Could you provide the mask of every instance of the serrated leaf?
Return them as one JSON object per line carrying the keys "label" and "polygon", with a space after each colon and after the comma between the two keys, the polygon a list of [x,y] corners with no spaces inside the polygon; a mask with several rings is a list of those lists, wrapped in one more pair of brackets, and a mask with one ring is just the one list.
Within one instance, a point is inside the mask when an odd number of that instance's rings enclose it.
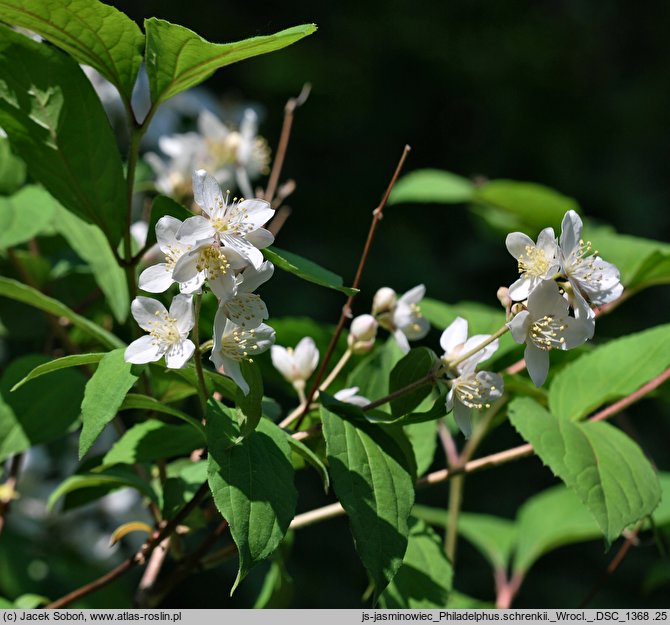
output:
{"label": "serrated leaf", "polygon": [[0,0],[0,20],[35,32],[64,50],[80,62],[93,67],[118,88],[129,102],[141,62],[144,37],[137,24],[120,11],[97,0]]}
{"label": "serrated leaf", "polygon": [[23,161],[12,153],[9,141],[6,137],[0,137],[0,195],[9,195],[13,194],[19,190],[25,181],[26,177],[26,166]]}
{"label": "serrated leaf", "polygon": [[[434,327],[441,331],[445,329],[459,316],[468,321],[468,332],[470,336],[478,334],[493,334],[501,328],[506,322],[504,309],[487,306],[476,302],[465,301],[454,304],[449,304],[426,297],[421,303],[421,312],[431,323]],[[493,357],[494,359],[520,347],[514,341],[510,333],[508,333],[499,338],[499,346]]]}
{"label": "serrated leaf", "polygon": [[28,382],[44,375],[67,368],[91,364],[96,364],[104,357],[106,353],[91,353],[87,354],[79,354],[67,356],[48,361],[43,364],[37,366],[11,388],[11,392],[14,392]]}
{"label": "serrated leaf", "polygon": [[559,417],[578,420],[606,402],[626,396],[633,392],[658,375],[670,366],[670,323],[611,341],[571,362],[556,374],[549,390],[549,406],[552,413]]}
{"label": "serrated leaf", "polygon": [[53,224],[55,230],[60,233],[74,250],[87,264],[93,274],[96,282],[103,293],[115,318],[119,323],[123,323],[127,319],[130,309],[127,284],[124,270],[119,266],[104,234],[98,226],[87,223],[55,202],[47,192],[42,193],[55,204]]}
{"label": "serrated leaf", "polygon": [[135,489],[155,503],[158,503],[158,498],[149,484],[138,477],[129,467],[116,466],[107,468],[98,472],[89,472],[73,475],[63,481],[51,494],[47,502],[47,507],[50,511],[59,499],[72,492],[84,489],[98,489],[102,487],[104,490],[101,495],[119,488],[128,487]]}
{"label": "serrated leaf", "polygon": [[68,319],[73,325],[101,343],[104,347],[115,348],[125,345],[118,337],[92,322],[76,313],[56,299],[50,297],[33,288],[15,280],[0,276],[0,295],[29,305],[51,314]]}
{"label": "serrated leaf", "polygon": [[330,478],[326,467],[318,456],[308,447],[303,443],[295,439],[287,434],[287,439],[294,453],[298,455],[315,468],[322,480],[325,492],[327,493],[330,485]]}
{"label": "serrated leaf", "polygon": [[138,409],[161,413],[173,416],[187,423],[193,428],[199,432],[204,433],[204,428],[200,422],[182,411],[167,405],[149,396],[133,393],[128,393],[124,399],[119,410],[125,410]]}
{"label": "serrated leaf", "polygon": [[[365,567],[375,583],[375,592],[377,597],[391,581],[400,567],[407,547],[408,527],[408,517],[414,501],[414,471],[404,450],[392,434],[394,427],[385,428],[362,422],[355,426],[322,406],[321,414],[330,470],[336,495],[350,518],[351,526],[357,551]],[[396,427],[394,432],[403,435],[402,431]]]}
{"label": "serrated leaf", "polygon": [[[438,361],[437,355],[427,347],[419,347],[413,349],[396,364],[390,373],[389,382],[389,392],[393,393],[425,378],[432,370]],[[412,412],[430,393],[435,383],[428,380],[424,385],[404,394],[390,402],[393,418],[398,419]]]}
{"label": "serrated leaf", "polygon": [[170,425],[154,419],[150,419],[127,430],[104,457],[103,464],[131,464],[147,462],[186,454],[205,445],[205,438],[204,433],[185,425]]}
{"label": "serrated leaf", "polygon": [[110,352],[103,357],[99,364],[97,369],[86,385],[83,402],[81,406],[82,428],[79,441],[79,458],[81,459],[90,448],[109,422],[115,417],[126,395],[139,377],[131,372],[132,364],[125,361],[124,356],[125,349],[121,348]]}
{"label": "serrated leaf", "polygon": [[563,545],[599,538],[603,534],[593,516],[578,498],[576,494],[562,485],[544,491],[525,502],[517,514],[518,524],[518,537],[513,571],[525,574],[542,555]]}
{"label": "serrated leaf", "polygon": [[379,597],[379,607],[387,609],[419,609],[442,608],[446,605],[452,586],[453,568],[445,554],[442,542],[437,534],[421,520],[414,518],[409,521],[410,528],[407,549],[402,565],[393,580]]}
{"label": "serrated leaf", "polygon": [[12,455],[26,450],[35,445],[55,440],[65,435],[68,429],[79,415],[79,407],[84,393],[85,377],[77,371],[67,370],[55,372],[50,377],[36,381],[29,387],[21,388],[15,392],[10,392],[11,388],[31,370],[48,360],[45,356],[34,355],[18,358],[7,367],[0,381],[0,462]]}
{"label": "serrated leaf", "polygon": [[410,203],[433,203],[454,204],[466,202],[472,199],[476,188],[473,182],[466,178],[447,171],[434,169],[422,169],[411,172],[400,179],[395,185],[389,199],[389,204]]}
{"label": "serrated leaf", "polygon": [[265,258],[273,263],[276,267],[293,274],[302,279],[324,287],[339,291],[347,295],[352,295],[358,292],[358,289],[343,286],[343,281],[341,277],[311,261],[296,254],[273,247],[262,249]]}
{"label": "serrated leaf", "polygon": [[122,164],[114,136],[103,108],[91,84],[75,61],[56,49],[34,41],[5,27],[1,27],[0,54],[0,124],[6,132],[14,150],[27,164],[30,175],[42,184],[61,204],[81,218],[99,226],[114,247],[121,238],[127,200]]}
{"label": "serrated leaf", "polygon": [[524,439],[532,444],[537,454],[547,466],[573,490],[594,516],[606,539],[609,544],[629,525],[651,514],[659,502],[661,493],[657,475],[640,449],[628,436],[605,422],[577,423],[564,418],[558,418],[546,411],[540,404],[529,398],[515,398],[509,406],[509,415],[511,422]]}
{"label": "serrated leaf", "polygon": [[315,32],[316,26],[312,24],[301,25],[281,31],[272,35],[256,37],[228,44],[217,44],[208,42],[191,30],[156,18],[145,19],[146,43],[146,63],[152,99],[154,106],[181,92],[202,82],[220,68],[251,57],[281,49]]}
{"label": "serrated leaf", "polygon": [[26,242],[42,232],[50,224],[54,211],[53,202],[43,202],[43,191],[36,187],[27,186],[13,196],[5,198],[0,197],[0,248],[6,248]]}
{"label": "serrated leaf", "polygon": [[578,204],[574,199],[566,196],[546,186],[534,183],[505,180],[500,179],[489,182],[476,189],[473,200],[477,204],[485,206],[488,212],[499,213],[506,217],[512,217],[507,223],[507,227],[513,226],[529,234],[535,234],[547,226],[551,226],[558,232],[565,213],[569,210],[575,210],[579,212]]}
{"label": "serrated leaf", "polygon": [[239,570],[231,594],[253,566],[273,553],[282,540],[295,513],[297,494],[293,481],[294,471],[290,461],[290,448],[284,432],[264,418],[254,432],[233,447],[228,447],[225,440],[222,446],[219,441],[208,436],[210,454],[209,459],[208,479],[216,507],[229,523],[231,534],[239,552]]}

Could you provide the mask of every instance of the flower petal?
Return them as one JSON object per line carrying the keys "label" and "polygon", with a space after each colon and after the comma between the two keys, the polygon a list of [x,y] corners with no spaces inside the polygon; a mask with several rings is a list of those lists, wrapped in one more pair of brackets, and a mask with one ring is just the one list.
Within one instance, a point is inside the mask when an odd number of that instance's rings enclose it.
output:
{"label": "flower petal", "polygon": [[132,342],[126,349],[124,353],[124,358],[126,362],[137,364],[144,364],[150,362],[154,362],[160,359],[163,355],[163,351],[152,336],[145,335]]}
{"label": "flower petal", "polygon": [[138,286],[141,290],[153,293],[161,293],[167,290],[174,282],[172,276],[172,272],[166,263],[160,263],[147,268],[139,275]]}
{"label": "flower petal", "polygon": [[166,365],[168,368],[177,369],[183,368],[192,356],[195,350],[195,344],[189,339],[185,339],[185,340],[176,345],[174,345],[166,352],[165,357]]}
{"label": "flower petal", "polygon": [[[218,369],[223,369],[222,373],[230,378],[235,382],[245,395],[249,394],[250,387],[242,375],[239,362],[224,355],[220,355],[220,364],[216,364]],[[211,358],[213,361],[214,352]]]}
{"label": "flower petal", "polygon": [[453,413],[456,423],[466,439],[470,437],[472,433],[472,426],[471,415],[472,409],[466,406],[457,399],[454,402],[454,406]]}
{"label": "flower petal", "polygon": [[401,351],[406,355],[410,350],[410,346],[407,338],[405,334],[400,329],[396,329],[393,333],[393,335]]}
{"label": "flower petal", "polygon": [[183,337],[193,328],[194,322],[194,316],[193,301],[191,295],[178,294],[173,298],[169,312],[171,317],[176,319],[176,325]]}
{"label": "flower petal", "polygon": [[224,245],[231,248],[250,262],[257,269],[259,269],[263,262],[264,258],[261,252],[244,238],[243,237],[228,235],[222,235],[221,240]]}
{"label": "flower petal", "polygon": [[408,304],[416,304],[422,300],[425,295],[426,289],[425,285],[421,284],[414,287],[405,293],[398,299],[398,303],[402,302]]}
{"label": "flower petal", "polygon": [[447,354],[459,345],[465,343],[467,339],[468,329],[468,321],[459,316],[443,331],[440,340],[440,345],[445,352]]}
{"label": "flower petal", "polygon": [[573,209],[566,212],[562,222],[560,240],[560,247],[563,255],[567,258],[575,249],[579,247],[579,243],[582,237],[583,222],[577,213]]}
{"label": "flower petal", "polygon": [[223,142],[230,134],[230,130],[220,121],[218,117],[205,108],[198,116],[197,124],[199,133],[210,141],[217,142]]}
{"label": "flower petal", "polygon": [[248,292],[250,293],[256,290],[260,286],[269,280],[273,276],[274,270],[274,265],[269,261],[264,261],[258,269],[252,266],[250,266],[241,273],[242,281],[239,287],[240,291]]}
{"label": "flower petal", "polygon": [[173,216],[165,215],[157,221],[155,228],[157,242],[161,251],[167,254],[169,250],[169,248],[175,244],[177,233],[183,222]]}
{"label": "flower petal", "polygon": [[305,380],[314,372],[319,360],[319,351],[314,341],[311,337],[303,337],[298,343],[294,351],[294,360],[296,369],[300,375],[301,379]]}
{"label": "flower petal", "polygon": [[292,354],[284,347],[275,344],[271,349],[271,358],[273,365],[282,375],[287,381],[292,382],[295,378],[293,365],[294,359]]}
{"label": "flower petal", "polygon": [[416,316],[411,319],[409,323],[400,325],[399,328],[409,340],[419,340],[425,337],[430,330],[430,322],[422,316]]}
{"label": "flower petal", "polygon": [[543,280],[530,294],[528,298],[528,309],[535,320],[547,315],[552,315],[558,317],[567,316],[568,308],[568,303],[559,292],[558,285],[552,280]]}
{"label": "flower petal", "polygon": [[520,344],[526,342],[531,323],[530,313],[526,310],[524,310],[519,313],[509,322],[507,324],[515,341]]}
{"label": "flower petal", "polygon": [[237,209],[245,212],[245,223],[252,226],[252,230],[260,229],[274,216],[275,210],[271,208],[270,203],[265,200],[259,199],[245,199],[238,204]]}
{"label": "flower petal", "polygon": [[154,299],[141,296],[137,296],[131,304],[131,312],[140,327],[146,331],[153,330],[156,320],[167,316],[167,311],[163,304],[159,301]]}
{"label": "flower petal", "polygon": [[522,301],[528,298],[530,292],[537,282],[527,275],[523,275],[510,286],[508,292],[510,298],[515,301]]}
{"label": "flower petal", "polygon": [[[234,297],[228,300],[222,305],[227,317],[236,324],[246,329],[252,329],[258,327],[269,315],[266,305],[258,295],[251,293],[239,293]],[[210,285],[217,296],[219,295],[214,289],[214,283],[210,281]]]}
{"label": "flower petal", "polygon": [[507,249],[512,256],[518,260],[520,256],[525,255],[527,246],[535,247],[535,243],[526,234],[519,232],[514,232],[507,235],[505,242]]}
{"label": "flower petal", "polygon": [[552,227],[547,227],[540,232],[538,236],[536,247],[544,252],[547,259],[550,260],[556,258],[557,248],[557,244],[555,235]]}
{"label": "flower petal", "polygon": [[526,346],[524,354],[527,369],[533,383],[538,387],[542,386],[547,377],[549,368],[549,355],[548,351],[539,349],[535,344],[529,341]]}
{"label": "flower petal", "polygon": [[237,292],[237,282],[233,273],[233,271],[229,270],[225,273],[218,276],[213,280],[209,279],[208,283],[213,293],[214,293],[221,303],[226,303],[236,296]]}
{"label": "flower petal", "polygon": [[217,233],[209,220],[202,216],[194,216],[186,219],[177,232],[177,241],[183,244],[195,244],[200,241],[211,238]]}
{"label": "flower petal", "polygon": [[211,216],[221,211],[222,208],[226,206],[223,194],[216,180],[204,170],[200,170],[194,171],[192,180],[194,199],[206,215]]}

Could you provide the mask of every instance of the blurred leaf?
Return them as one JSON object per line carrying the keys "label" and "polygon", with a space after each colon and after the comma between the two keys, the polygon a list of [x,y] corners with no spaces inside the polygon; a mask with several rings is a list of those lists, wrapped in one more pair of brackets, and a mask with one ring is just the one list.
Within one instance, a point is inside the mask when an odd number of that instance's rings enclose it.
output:
{"label": "blurred leaf", "polygon": [[438,203],[451,204],[467,202],[472,199],[475,192],[475,186],[473,182],[466,178],[450,172],[436,169],[422,169],[411,172],[400,179],[394,187],[389,200],[389,204],[410,203]]}
{"label": "blurred leaf", "polygon": [[139,377],[131,372],[132,364],[125,361],[124,356],[125,349],[121,348],[107,353],[100,362],[97,369],[86,385],[84,397],[81,407],[82,427],[79,442],[79,458],[81,459],[90,448],[109,422],[115,417],[126,395]]}
{"label": "blurred leaf", "polygon": [[146,245],[148,247],[156,243],[156,236],[155,227],[160,218],[167,216],[172,216],[182,221],[194,215],[180,204],[171,198],[160,195],[153,199],[148,229]]}
{"label": "blurred leaf", "polygon": [[24,610],[31,610],[47,604],[51,601],[48,598],[37,594],[25,594],[20,596],[15,600],[14,605],[16,608]]}
{"label": "blurred leaf", "polygon": [[658,526],[670,524],[670,472],[660,472],[658,477],[662,493],[661,501],[657,508],[654,511],[652,516],[654,523]]}
{"label": "blurred leaf", "polygon": [[347,295],[351,295],[357,293],[358,289],[343,286],[343,281],[341,277],[330,271],[321,267],[314,262],[287,251],[281,250],[275,247],[262,249],[265,258],[273,263],[277,267],[294,275],[312,283],[339,291]]}
{"label": "blurred leaf", "polygon": [[100,492],[100,496],[104,496],[112,490],[125,487],[133,488],[154,502],[159,503],[156,494],[148,483],[138,477],[130,467],[120,466],[113,466],[97,472],[88,472],[73,475],[64,480],[51,494],[47,502],[47,507],[50,511],[61,497],[78,490],[105,488]]}
{"label": "blurred leaf", "polygon": [[134,521],[132,522],[125,523],[115,529],[110,536],[110,546],[115,544],[121,540],[130,533],[140,531],[146,533],[149,538],[152,535],[154,530],[151,526],[143,522]]}
{"label": "blurred leaf", "polygon": [[79,62],[93,67],[118,88],[129,102],[141,62],[144,37],[137,24],[123,13],[112,7],[94,0],[1,0],[0,5],[0,20],[33,31],[69,53]]}
{"label": "blurred leaf", "polygon": [[[14,155],[11,149],[9,140],[5,137],[0,137],[0,195],[11,195],[18,191],[25,181],[26,177],[26,165],[21,159]],[[4,217],[1,222],[4,223]]]}
{"label": "blurred leaf", "polygon": [[242,375],[249,385],[250,389],[246,396],[241,389],[236,388],[235,410],[240,431],[240,436],[245,437],[255,430],[262,417],[263,381],[258,365],[252,362],[242,361],[240,365]]}
{"label": "blurred leaf", "polygon": [[121,464],[131,464],[149,462],[161,459],[168,459],[174,456],[187,454],[205,445],[204,433],[185,425],[170,425],[153,419],[149,419],[132,427],[126,431],[105,456],[103,460],[104,465],[120,463]]}
{"label": "blurred leaf", "polygon": [[[357,552],[375,584],[375,592],[377,597],[393,579],[401,565],[407,547],[408,527],[408,518],[414,499],[414,472],[405,451],[391,434],[394,428],[386,428],[362,422],[355,426],[322,406],[321,413],[329,466],[336,495],[349,516]],[[402,436],[402,430],[395,428]]]}
{"label": "blurred leaf", "polygon": [[140,394],[128,393],[124,399],[119,410],[126,410],[137,409],[167,414],[182,420],[188,424],[197,431],[203,433],[204,429],[201,423],[195,418],[175,408],[168,406],[152,397]]}
{"label": "blurred leaf", "polygon": [[[6,198],[0,197],[0,248],[6,248],[26,242],[42,232],[50,223],[54,210],[54,206],[49,195],[37,187],[26,186],[14,195]],[[48,201],[43,201],[45,196]]]}
{"label": "blurred leaf", "polygon": [[290,461],[290,448],[284,432],[266,419],[262,419],[257,429],[240,443],[231,448],[208,437],[210,454],[208,474],[209,484],[216,507],[230,525],[230,531],[239,553],[239,572],[231,590],[231,594],[253,566],[273,553],[282,540],[295,513],[297,494],[294,484],[294,471]]}
{"label": "blurred leaf", "polygon": [[602,533],[593,516],[572,491],[561,485],[544,491],[525,502],[518,512],[518,535],[516,552],[514,562],[514,571],[525,574],[542,555],[563,545],[599,538]]}
{"label": "blurred leaf", "polygon": [[68,429],[77,418],[84,391],[85,379],[81,373],[71,370],[56,371],[48,378],[43,378],[34,382],[29,387],[21,388],[13,393],[9,390],[31,370],[48,360],[46,356],[32,355],[21,357],[9,364],[0,380],[0,462],[13,454],[24,451],[35,445],[55,440],[65,435]]}
{"label": "blurred leaf", "polygon": [[447,603],[445,607],[452,609],[495,609],[496,607],[494,603],[489,601],[485,601],[466,595],[455,590],[452,590]]}
{"label": "blurred leaf", "polygon": [[443,608],[446,604],[452,585],[453,570],[451,563],[446,557],[442,543],[438,535],[422,521],[415,518],[409,521],[410,527],[407,548],[403,563],[393,580],[379,597],[379,607],[386,609],[418,609]]}
{"label": "blurred leaf", "polygon": [[57,300],[45,295],[33,288],[15,280],[0,276],[0,295],[29,305],[54,315],[68,319],[75,326],[105,346],[111,348],[121,347],[125,344],[114,335],[96,324],[79,315]]}
{"label": "blurred leaf", "polygon": [[303,459],[315,468],[322,480],[325,492],[327,493],[330,485],[330,478],[326,467],[319,457],[306,445],[287,434],[287,440],[292,449],[292,451]]}
{"label": "blurred leaf", "polygon": [[[438,357],[433,351],[425,347],[419,347],[413,349],[396,364],[390,373],[389,384],[389,393],[393,393],[406,387],[426,377],[438,362]],[[392,416],[397,419],[411,413],[430,393],[434,385],[432,381],[425,384],[390,401]]]}
{"label": "blurred leaf", "polygon": [[670,323],[614,340],[584,355],[568,364],[556,374],[549,390],[549,407],[554,414],[562,418],[578,420],[608,401],[627,396],[658,375],[670,366]]}
{"label": "blurred leaf", "polygon": [[155,18],[145,19],[146,43],[146,64],[151,93],[152,101],[156,105],[181,92],[202,82],[220,68],[251,57],[281,49],[316,31],[316,25],[307,24],[290,28],[268,36],[260,36],[229,44],[211,44],[189,29]]}
{"label": "blurred leaf", "polygon": [[429,469],[432,464],[437,446],[437,421],[432,420],[421,423],[417,423],[404,426],[404,431],[408,437],[414,451],[415,459],[417,466],[417,476],[421,476]]}
{"label": "blurred leaf", "polygon": [[253,609],[267,609],[290,608],[294,592],[294,585],[292,577],[286,567],[285,561],[292,545],[292,534],[288,533],[284,541],[272,556],[272,560],[268,571],[263,582],[263,585],[253,606]]}
{"label": "blurred leaf", "polygon": [[83,365],[96,364],[104,357],[106,353],[90,353],[88,354],[77,354],[54,359],[37,366],[11,388],[11,392],[14,392],[20,388],[26,383],[43,375],[64,369]]}
{"label": "blurred leaf", "polygon": [[596,226],[586,223],[584,229],[584,238],[591,240],[593,246],[605,260],[616,265],[620,272],[622,284],[628,288],[652,284],[667,283],[670,279],[670,272],[668,268],[668,258],[670,254],[670,244],[664,242],[616,233],[610,226]]}
{"label": "blurred leaf", "polygon": [[569,210],[580,211],[577,202],[572,198],[565,196],[550,188],[536,183],[523,182],[508,180],[493,180],[476,189],[474,196],[475,204],[484,206],[485,210],[480,212],[485,219],[495,222],[501,217],[506,218],[506,229],[513,227],[533,236],[542,229],[549,226],[558,232],[565,213]]}
{"label": "blurred leaf", "polygon": [[55,204],[55,213],[53,223],[55,230],[60,233],[74,250],[89,266],[97,283],[104,295],[115,318],[119,323],[123,323],[127,319],[130,309],[127,284],[124,270],[119,266],[105,236],[98,226],[85,222],[56,203],[47,193],[43,192]]}
{"label": "blurred leaf", "polygon": [[608,544],[618,537],[625,527],[651,514],[659,502],[661,493],[657,475],[638,446],[625,434],[605,422],[577,423],[564,418],[557,418],[532,399],[517,397],[509,404],[509,419],[522,437],[533,445],[535,451],[545,464],[572,489],[591,512],[605,535]]}
{"label": "blurred leaf", "polygon": [[[163,486],[163,505],[162,510],[165,518],[170,518],[192,499],[201,486],[207,481],[207,461],[190,462],[182,460],[168,465],[168,477]],[[188,518],[188,525],[193,527],[193,518],[198,511],[194,511]]]}
{"label": "blurred leaf", "polygon": [[114,247],[122,236],[126,202],[126,191],[121,160],[114,136],[103,108],[90,82],[75,61],[59,51],[2,26],[0,42],[0,73],[3,77],[0,87],[0,124],[6,132],[14,150],[27,164],[30,175],[39,182],[65,207],[80,217],[100,227]]}

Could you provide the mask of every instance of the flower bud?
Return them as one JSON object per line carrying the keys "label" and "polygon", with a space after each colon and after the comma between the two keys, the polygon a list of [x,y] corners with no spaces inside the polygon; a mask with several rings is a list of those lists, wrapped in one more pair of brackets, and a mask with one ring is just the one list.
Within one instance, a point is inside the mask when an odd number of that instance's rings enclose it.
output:
{"label": "flower bud", "polygon": [[371,314],[364,314],[357,317],[352,321],[348,338],[348,343],[349,347],[354,354],[364,354],[370,351],[374,343],[378,326],[376,319]]}
{"label": "flower bud", "polygon": [[509,310],[512,305],[513,301],[509,295],[509,288],[502,286],[498,290],[496,295],[503,308]]}
{"label": "flower bud", "polygon": [[372,314],[376,316],[391,312],[395,307],[397,300],[397,295],[395,291],[388,287],[381,287],[374,296],[372,307]]}

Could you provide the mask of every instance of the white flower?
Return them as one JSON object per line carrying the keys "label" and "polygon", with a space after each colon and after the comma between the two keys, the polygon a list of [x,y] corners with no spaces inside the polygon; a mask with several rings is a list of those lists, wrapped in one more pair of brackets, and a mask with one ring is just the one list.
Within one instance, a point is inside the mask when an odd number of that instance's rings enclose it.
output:
{"label": "white flower", "polygon": [[[155,183],[157,190],[164,194],[177,199],[182,200],[192,195],[192,172],[198,165],[203,148],[203,139],[197,133],[191,132],[190,133],[161,136],[158,140],[159,149],[169,158],[164,160],[156,154],[151,152],[144,155],[144,159],[152,168],[157,176]],[[218,176],[219,182],[227,180],[225,176]]]}
{"label": "white flower", "polygon": [[[461,355],[469,352],[485,342],[492,335],[474,335],[468,339],[468,321],[460,317],[457,318],[445,329],[440,338],[440,344],[445,353],[441,356],[443,362],[449,369],[450,363],[457,360]],[[498,340],[496,339],[464,361],[458,364],[450,374],[452,378],[466,371],[473,370],[481,362],[488,359],[498,348]]]}
{"label": "white flower", "polygon": [[268,311],[266,305],[260,297],[253,292],[272,277],[274,270],[274,265],[269,261],[265,261],[257,271],[251,264],[235,277],[233,291],[222,293],[216,293],[220,300],[220,305],[226,317],[246,330],[259,326],[263,320],[268,318]]}
{"label": "white flower", "polygon": [[364,314],[358,316],[352,320],[347,341],[352,353],[359,355],[368,353],[373,347],[379,323],[371,314]]}
{"label": "white flower", "polygon": [[506,239],[506,246],[511,255],[517,259],[520,278],[509,287],[509,295],[512,299],[518,301],[526,299],[531,292],[542,282],[550,279],[559,271],[558,248],[553,229],[549,227],[541,231],[536,245],[527,235],[520,232],[510,233]]}
{"label": "white flower", "polygon": [[194,324],[194,318],[192,300],[190,296],[179,294],[173,298],[170,308],[169,313],[161,302],[150,298],[142,297],[135,298],[131,305],[131,313],[141,328],[150,333],[134,341],[125,349],[125,361],[137,364],[141,364],[156,361],[165,356],[166,365],[170,368],[182,368],[193,354],[195,347],[193,342],[187,338]]}
{"label": "white flower", "polygon": [[319,360],[319,352],[312,337],[304,337],[298,343],[295,348],[286,348],[276,345],[272,347],[271,356],[274,367],[281,373],[283,377],[295,387],[303,389],[306,381],[312,374],[316,368]]}
{"label": "white flower", "polygon": [[185,243],[195,243],[202,240],[216,237],[224,246],[232,248],[258,269],[264,260],[260,250],[273,242],[274,238],[270,232],[262,227],[275,213],[267,201],[258,199],[237,200],[229,201],[229,195],[224,196],[216,180],[203,170],[193,172],[193,181],[194,199],[207,217],[200,215],[186,219],[176,237]]}
{"label": "white flower", "polygon": [[409,340],[418,340],[426,336],[430,328],[430,323],[421,314],[419,303],[425,295],[425,285],[418,285],[398,298],[395,291],[387,287],[378,290],[373,300],[373,313],[381,326],[390,331],[393,335],[402,351],[406,353],[410,351]]}
{"label": "white flower", "polygon": [[360,407],[364,407],[371,403],[370,400],[362,396],[358,395],[359,387],[343,388],[334,394],[334,398],[341,402],[355,405]]}
{"label": "white flower", "polygon": [[490,407],[491,403],[502,396],[503,388],[503,381],[500,375],[485,371],[475,372],[474,367],[464,371],[461,375],[450,382],[451,387],[446,399],[446,409],[448,413],[453,409],[455,421],[467,439],[472,433],[471,414],[473,409],[479,410]]}
{"label": "white flower", "polygon": [[525,354],[526,367],[532,380],[536,386],[541,386],[547,378],[549,363],[549,350],[554,349],[566,350],[578,346],[593,336],[594,320],[583,313],[579,318],[568,316],[568,301],[560,294],[557,284],[553,281],[543,281],[528,297],[527,309],[520,312],[507,324],[515,341],[519,343],[526,343]]}
{"label": "white flower", "polygon": [[215,317],[214,326],[214,344],[210,359],[218,370],[232,379],[246,395],[249,391],[249,385],[241,374],[240,362],[244,360],[253,362],[252,357],[267,350],[275,342],[275,331],[269,326],[264,323],[253,329],[246,330],[227,319],[220,308]]}
{"label": "white flower", "polygon": [[623,293],[623,287],[620,281],[620,275],[616,266],[603,260],[596,251],[592,251],[590,241],[584,242],[582,238],[583,223],[578,214],[571,210],[566,213],[562,222],[562,229],[560,239],[560,256],[563,270],[573,288],[576,300],[582,299],[596,305],[603,305],[616,299]]}

